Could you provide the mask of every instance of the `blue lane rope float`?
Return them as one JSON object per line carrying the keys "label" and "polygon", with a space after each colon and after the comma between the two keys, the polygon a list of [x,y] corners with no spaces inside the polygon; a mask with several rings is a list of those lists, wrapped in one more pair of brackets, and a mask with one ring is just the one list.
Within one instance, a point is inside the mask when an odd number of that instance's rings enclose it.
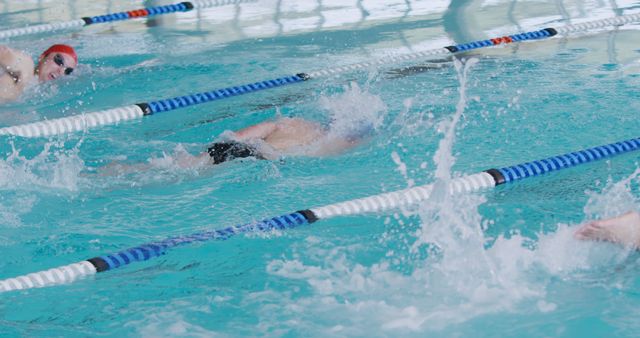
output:
{"label": "blue lane rope float", "polygon": [[453,53],[485,47],[494,46],[501,44],[506,44],[514,42],[520,42],[530,40],[543,39],[557,35],[556,29],[552,28],[546,28],[542,30],[517,34],[492,39],[482,40],[474,42],[444,47],[448,50]]}
{"label": "blue lane rope float", "polygon": [[170,99],[154,101],[142,104],[138,104],[146,115],[168,111],[193,105],[219,100],[225,98],[249,93],[304,81],[309,78],[303,72],[292,76],[288,76],[244,85],[236,86],[200,93],[177,97]]}
{"label": "blue lane rope float", "polygon": [[[430,184],[412,188],[299,211],[263,220],[259,222],[229,227],[218,230],[198,232],[190,235],[173,237],[85,260],[77,263],[4,280],[0,280],[0,292],[4,292],[56,285],[68,283],[82,277],[122,267],[132,263],[146,261],[164,255],[171,248],[192,243],[213,240],[226,240],[235,235],[250,232],[264,232],[290,229],[313,223],[319,220],[335,217],[383,211],[417,203],[426,200],[432,192],[434,185]],[[545,174],[551,172],[606,158],[640,149],[640,138],[636,138],[516,165],[497,169],[491,169],[478,173],[453,179],[447,184],[451,194],[466,192],[471,192]]]}
{"label": "blue lane rope float", "polygon": [[593,21],[556,28],[547,28],[536,31],[511,35],[468,43],[449,46],[415,53],[390,56],[371,61],[306,72],[274,79],[182,96],[164,100],[159,100],[95,112],[42,121],[9,127],[0,128],[0,135],[12,135],[24,137],[43,137],[85,130],[93,127],[116,123],[162,112],[230,97],[301,82],[319,78],[367,68],[384,66],[394,62],[405,62],[416,59],[432,57],[463,52],[479,48],[502,45],[516,42],[531,41],[549,38],[559,34],[566,34],[627,24],[633,22],[640,21],[640,14],[633,14],[618,17]]}
{"label": "blue lane rope float", "polygon": [[254,92],[304,81],[309,78],[307,74],[302,73],[291,76],[283,77],[244,85],[236,86],[161,100],[153,101],[112,109],[55,119],[47,120],[15,126],[0,128],[0,135],[12,135],[24,137],[37,137],[57,135],[84,130],[94,127],[118,123],[118,122],[130,120],[157,113],[169,111],[190,106]]}
{"label": "blue lane rope float", "polygon": [[251,2],[255,2],[257,0],[204,0],[202,1],[193,1],[183,2],[161,6],[150,7],[123,12],[107,14],[89,17],[84,17],[80,19],[63,22],[36,25],[19,28],[0,31],[0,39],[4,39],[14,37],[68,29],[77,28],[103,23],[112,23],[118,21],[170,14],[180,12],[187,12],[192,10]]}
{"label": "blue lane rope float", "polygon": [[136,262],[145,261],[163,255],[171,248],[182,245],[213,240],[225,240],[235,235],[249,232],[258,231],[266,232],[267,231],[291,229],[303,225],[309,224],[315,220],[313,215],[309,209],[264,220],[261,222],[229,227],[223,229],[196,233],[186,236],[172,237],[158,242],[154,242],[124,250],[114,253],[93,258],[88,260],[95,268],[97,272],[101,272],[110,270]]}

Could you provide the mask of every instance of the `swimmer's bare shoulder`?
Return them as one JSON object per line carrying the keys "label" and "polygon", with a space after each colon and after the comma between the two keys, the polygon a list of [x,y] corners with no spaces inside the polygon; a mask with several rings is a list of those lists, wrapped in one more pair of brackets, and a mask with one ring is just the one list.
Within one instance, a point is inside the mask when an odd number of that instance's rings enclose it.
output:
{"label": "swimmer's bare shoulder", "polygon": [[235,132],[235,138],[239,141],[245,141],[253,139],[263,139],[267,137],[276,130],[277,126],[274,122],[263,122],[239,130]]}
{"label": "swimmer's bare shoulder", "polygon": [[282,117],[275,121],[276,131],[312,134],[314,135],[323,133],[323,129],[322,125],[317,122],[295,117]]}
{"label": "swimmer's bare shoulder", "polygon": [[13,100],[17,98],[24,91],[25,87],[35,81],[34,72],[35,66],[33,61],[30,56],[23,52],[9,48],[9,47],[0,45],[0,102],[4,101]]}

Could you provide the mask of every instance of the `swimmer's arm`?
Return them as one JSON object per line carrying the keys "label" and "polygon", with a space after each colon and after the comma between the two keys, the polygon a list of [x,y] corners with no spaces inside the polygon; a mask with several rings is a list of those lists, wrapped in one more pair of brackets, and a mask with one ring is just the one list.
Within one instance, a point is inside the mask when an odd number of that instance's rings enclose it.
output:
{"label": "swimmer's arm", "polygon": [[236,138],[240,141],[245,141],[251,139],[264,139],[274,132],[277,127],[276,123],[272,122],[264,122],[239,130],[234,133]]}
{"label": "swimmer's arm", "polygon": [[5,46],[0,46],[0,71],[9,75],[13,79],[15,83],[19,82],[21,78],[21,72],[15,69],[19,69],[19,65],[18,65],[16,56],[15,51]]}
{"label": "swimmer's arm", "polygon": [[1,75],[6,74],[11,77],[12,80],[17,84],[21,79],[21,72],[18,71],[16,72],[11,71],[9,68],[1,64],[0,65],[0,76],[3,76]]}
{"label": "swimmer's arm", "polygon": [[169,161],[164,158],[151,158],[148,162],[129,164],[117,161],[114,161],[97,169],[97,174],[101,176],[113,176],[126,175],[139,172],[145,172],[155,168],[161,168],[169,166],[186,169],[191,168],[196,169],[194,168],[209,166],[211,163],[211,158],[209,154],[205,152],[196,155],[192,155],[185,152],[181,152],[173,155]]}

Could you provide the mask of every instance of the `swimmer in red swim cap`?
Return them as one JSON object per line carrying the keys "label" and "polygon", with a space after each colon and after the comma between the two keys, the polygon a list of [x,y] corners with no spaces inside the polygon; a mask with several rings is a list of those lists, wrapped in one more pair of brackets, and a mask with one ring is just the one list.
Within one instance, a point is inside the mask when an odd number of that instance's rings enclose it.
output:
{"label": "swimmer in red swim cap", "polygon": [[46,81],[53,80],[64,75],[70,75],[78,63],[78,58],[76,52],[71,46],[61,44],[57,44],[50,47],[40,55],[38,63],[34,73],[37,74],[39,80],[43,82]]}
{"label": "swimmer in red swim cap", "polygon": [[36,66],[30,56],[21,51],[15,50],[5,46],[0,46],[0,103],[17,99],[27,86],[39,82],[44,82],[56,79],[62,76],[71,74],[78,63],[78,58],[74,49],[70,46],[62,44],[57,44],[50,47],[41,54]]}

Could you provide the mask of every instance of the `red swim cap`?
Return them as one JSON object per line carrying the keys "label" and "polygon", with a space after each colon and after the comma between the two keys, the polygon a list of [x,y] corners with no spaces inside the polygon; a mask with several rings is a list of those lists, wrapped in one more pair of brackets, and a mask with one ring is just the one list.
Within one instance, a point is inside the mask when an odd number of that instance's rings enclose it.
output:
{"label": "red swim cap", "polygon": [[78,64],[78,59],[77,55],[75,51],[71,46],[63,44],[55,44],[50,47],[41,54],[40,59],[42,59],[52,53],[64,53],[69,55],[73,57],[73,58]]}

